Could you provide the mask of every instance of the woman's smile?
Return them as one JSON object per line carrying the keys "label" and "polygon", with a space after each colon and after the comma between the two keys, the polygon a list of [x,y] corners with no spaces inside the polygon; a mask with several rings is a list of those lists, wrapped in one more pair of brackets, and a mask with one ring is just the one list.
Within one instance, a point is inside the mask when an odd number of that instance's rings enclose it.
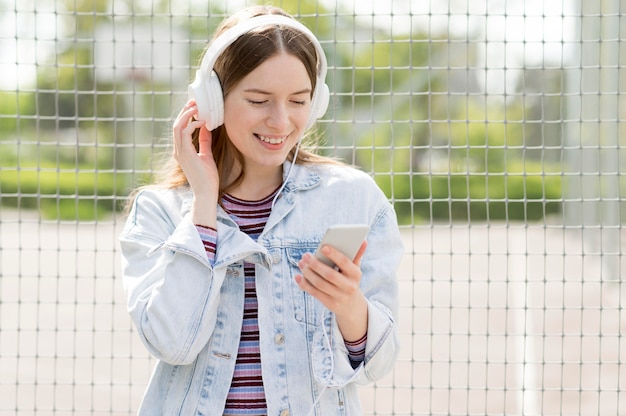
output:
{"label": "woman's smile", "polygon": [[255,134],[255,138],[256,137],[263,142],[266,143],[274,145],[280,144],[284,143],[287,139],[288,136],[270,136],[258,134]]}

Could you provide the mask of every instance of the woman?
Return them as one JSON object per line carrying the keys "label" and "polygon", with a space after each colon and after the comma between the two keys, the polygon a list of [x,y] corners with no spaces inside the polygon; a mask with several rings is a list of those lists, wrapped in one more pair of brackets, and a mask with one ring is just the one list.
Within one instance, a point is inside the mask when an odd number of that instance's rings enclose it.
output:
{"label": "woman", "polygon": [[[157,184],[139,190],[133,200],[121,241],[124,285],[128,295],[128,309],[143,342],[158,361],[138,413],[148,415],[361,415],[356,386],[376,380],[392,369],[398,353],[396,272],[402,248],[394,210],[368,175],[299,147],[304,133],[326,109],[325,58],[315,36],[279,8],[259,6],[243,10],[222,22],[206,52],[195,82],[190,87],[190,98],[173,124],[174,151],[167,173]],[[348,258],[329,244],[322,251],[337,267],[329,267],[312,255],[329,225],[368,224],[370,232],[354,258]],[[218,112],[211,104],[218,90]]]}

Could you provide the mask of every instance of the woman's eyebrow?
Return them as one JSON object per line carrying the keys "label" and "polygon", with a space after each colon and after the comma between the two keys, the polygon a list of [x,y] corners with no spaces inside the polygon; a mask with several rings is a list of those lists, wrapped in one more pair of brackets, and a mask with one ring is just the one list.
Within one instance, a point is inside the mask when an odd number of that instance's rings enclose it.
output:
{"label": "woman's eyebrow", "polygon": [[[245,89],[244,92],[249,93],[254,93],[266,95],[272,95],[272,93],[258,88],[248,88],[250,89]],[[307,88],[305,89],[294,92],[289,95],[291,95],[310,94],[311,92],[311,88]]]}

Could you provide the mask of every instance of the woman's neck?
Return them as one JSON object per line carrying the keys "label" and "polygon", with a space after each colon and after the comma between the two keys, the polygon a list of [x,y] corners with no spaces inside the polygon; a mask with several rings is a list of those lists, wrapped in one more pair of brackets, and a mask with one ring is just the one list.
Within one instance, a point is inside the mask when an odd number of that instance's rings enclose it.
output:
{"label": "woman's neck", "polygon": [[282,166],[277,169],[265,170],[256,169],[251,171],[247,169],[243,179],[238,186],[228,191],[228,194],[239,199],[249,201],[255,201],[260,200],[266,197],[276,190],[282,183],[283,177]]}

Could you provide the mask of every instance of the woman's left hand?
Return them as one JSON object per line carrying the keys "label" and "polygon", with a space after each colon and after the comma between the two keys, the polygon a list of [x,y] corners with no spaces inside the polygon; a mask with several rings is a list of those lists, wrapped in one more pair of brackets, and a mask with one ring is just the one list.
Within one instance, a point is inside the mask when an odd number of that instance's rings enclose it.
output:
{"label": "woman's left hand", "polygon": [[325,264],[316,258],[310,253],[306,253],[300,261],[299,266],[302,274],[296,276],[296,281],[301,288],[317,299],[327,308],[335,314],[339,328],[346,341],[355,341],[360,339],[367,333],[367,301],[360,288],[360,283],[362,275],[360,267],[361,260],[368,242],[364,241],[354,259],[350,259],[330,245],[326,245],[321,248],[324,255],[334,262],[337,267],[333,268]]}

